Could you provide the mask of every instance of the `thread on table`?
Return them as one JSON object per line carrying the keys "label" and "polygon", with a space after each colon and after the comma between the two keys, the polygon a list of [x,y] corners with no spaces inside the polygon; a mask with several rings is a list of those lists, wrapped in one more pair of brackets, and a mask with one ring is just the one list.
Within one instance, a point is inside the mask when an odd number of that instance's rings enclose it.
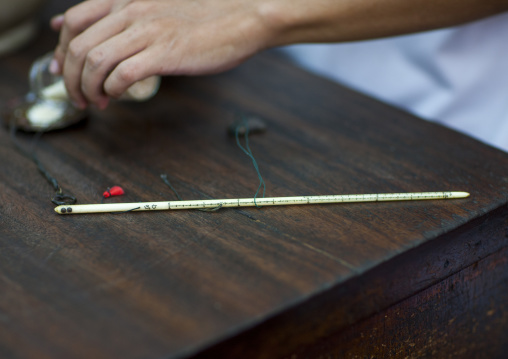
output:
{"label": "thread on table", "polygon": [[[263,192],[262,197],[265,198],[266,186],[261,174],[256,160],[249,145],[249,127],[247,121],[245,117],[243,117],[241,122],[236,126],[235,134],[236,142],[239,148],[250,158],[255,169],[259,180],[259,185],[257,190],[253,197],[255,206],[258,208],[261,208],[261,206],[257,206],[256,199],[262,187],[263,187]],[[245,126],[245,135],[244,133],[245,141],[245,148],[240,142],[239,133],[241,126]]]}
{"label": "thread on table", "polygon": [[[44,131],[38,131],[34,136],[32,141],[31,150],[27,151],[18,141],[16,136],[17,128],[14,123],[14,118],[9,125],[11,139],[17,150],[25,156],[33,161],[38,170],[54,189],[55,193],[50,201],[56,205],[71,205],[77,202],[76,196],[64,193],[57,180],[46,169],[40,161],[35,153],[36,146]],[[262,186],[263,188],[263,198],[265,197],[266,185],[260,172],[259,167],[250,147],[249,142],[249,124],[244,116],[241,122],[235,127],[235,136],[238,147],[251,159],[259,180],[259,185],[257,190],[254,195],[254,203],[257,208],[262,208],[256,204],[256,199]],[[120,186],[114,186],[103,193],[101,204],[104,199],[114,195],[120,195],[125,193]],[[161,174],[161,178],[170,188],[181,202],[183,200],[176,190],[169,181],[166,174]],[[197,209],[201,211],[211,212],[216,211],[222,208],[222,204],[214,208]],[[245,128],[244,138],[245,136],[245,147],[240,142],[240,129]],[[138,207],[125,212],[129,212],[139,208]],[[113,188],[115,193],[113,195]]]}
{"label": "thread on table", "polygon": [[111,214],[123,214],[128,213],[139,209],[142,207],[135,207],[135,208],[128,210],[120,212],[111,212]]}
{"label": "thread on table", "polygon": [[12,120],[9,125],[10,129],[10,134],[11,140],[18,151],[28,158],[32,160],[37,167],[38,170],[53,188],[55,192],[54,196],[51,198],[51,202],[57,206],[62,205],[71,205],[76,203],[77,199],[72,195],[64,193],[58,182],[46,169],[40,161],[35,153],[36,146],[42,135],[44,131],[40,131],[35,134],[32,141],[31,150],[27,151],[18,141],[16,135],[17,129],[14,123],[14,120]]}
{"label": "thread on table", "polygon": [[[251,159],[254,167],[256,171],[258,177],[260,181],[258,188],[254,196],[254,203],[257,208],[262,208],[256,204],[256,199],[262,186],[263,188],[263,198],[265,197],[266,187],[265,183],[262,177],[256,160],[252,153],[249,143],[249,126],[247,121],[244,116],[241,122],[238,123],[235,128],[235,136],[238,147]],[[163,181],[173,192],[176,196],[179,201],[183,201],[183,199],[176,190],[168,179],[167,174],[161,174],[160,176]],[[218,206],[213,208],[199,209],[197,210],[208,212],[213,212],[217,211],[222,208],[222,203]],[[240,129],[245,129],[245,133],[243,135],[245,138],[245,147],[241,145],[239,137],[240,137]]]}
{"label": "thread on table", "polygon": [[[164,183],[170,187],[170,188],[174,193],[179,201],[183,201],[183,199],[179,194],[177,191],[170,182],[167,177],[167,174],[161,174],[160,176]],[[197,209],[197,210],[205,212],[214,212],[219,210],[222,208],[222,204],[219,205],[219,206],[211,208],[203,208]]]}

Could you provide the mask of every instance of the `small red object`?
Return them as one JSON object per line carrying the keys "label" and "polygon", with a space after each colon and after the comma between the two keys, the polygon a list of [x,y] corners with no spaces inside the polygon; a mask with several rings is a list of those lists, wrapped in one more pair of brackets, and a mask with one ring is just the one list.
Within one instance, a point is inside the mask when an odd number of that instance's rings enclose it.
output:
{"label": "small red object", "polygon": [[109,198],[111,196],[117,196],[122,195],[125,193],[123,189],[119,186],[114,186],[110,188],[109,188],[103,193],[103,197],[105,198]]}

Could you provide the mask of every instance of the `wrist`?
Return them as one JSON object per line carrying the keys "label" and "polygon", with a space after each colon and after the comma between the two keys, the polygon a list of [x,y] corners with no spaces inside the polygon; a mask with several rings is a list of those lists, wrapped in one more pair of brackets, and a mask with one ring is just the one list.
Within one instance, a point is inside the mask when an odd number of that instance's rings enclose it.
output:
{"label": "wrist", "polygon": [[267,0],[259,5],[259,13],[265,25],[269,30],[270,36],[267,43],[267,47],[274,47],[307,42],[320,42],[337,41],[336,24],[340,22],[340,17],[344,16],[345,12],[341,5],[319,0],[312,1],[278,0]]}

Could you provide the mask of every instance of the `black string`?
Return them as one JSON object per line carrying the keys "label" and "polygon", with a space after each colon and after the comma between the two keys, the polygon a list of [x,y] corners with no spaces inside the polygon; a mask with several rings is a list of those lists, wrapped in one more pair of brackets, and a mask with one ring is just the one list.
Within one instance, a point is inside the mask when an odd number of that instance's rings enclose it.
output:
{"label": "black string", "polygon": [[[263,198],[265,197],[266,187],[265,183],[262,177],[260,172],[259,167],[255,158],[253,155],[249,145],[249,126],[247,121],[244,116],[241,123],[238,124],[235,131],[235,136],[237,144],[240,148],[252,161],[254,167],[257,173],[259,181],[259,185],[257,190],[254,196],[254,203],[257,208],[262,208],[256,204],[256,199],[262,186],[263,188]],[[241,145],[239,137],[239,132],[242,125],[245,127],[245,135],[244,133],[245,141],[245,148]]]}
{"label": "black string", "polygon": [[160,176],[164,183],[170,187],[170,188],[174,193],[179,201],[183,201],[182,197],[179,194],[176,190],[172,185],[168,179],[167,176],[167,174],[161,174]]}
{"label": "black string", "polygon": [[[256,199],[262,186],[263,188],[263,198],[265,197],[266,187],[265,183],[262,177],[256,160],[253,155],[249,145],[249,126],[247,121],[244,116],[241,122],[236,125],[235,130],[235,135],[237,144],[242,151],[251,159],[254,167],[256,171],[260,182],[257,190],[254,196],[254,203],[257,208],[263,208],[257,205]],[[180,202],[184,200],[182,198],[173,186],[168,179],[166,174],[161,174],[160,176],[164,183],[169,186],[176,196]],[[240,128],[245,128],[245,133],[243,134],[245,138],[245,147],[241,145],[239,138]],[[208,212],[213,212],[217,211],[222,208],[222,203],[218,206],[213,208],[209,208],[199,209],[197,210]]]}
{"label": "black string", "polygon": [[[161,174],[160,176],[164,183],[170,187],[170,188],[174,193],[180,202],[184,200],[182,198],[176,190],[172,185],[168,179],[166,174]],[[219,206],[211,208],[201,208],[197,209],[197,210],[205,212],[214,212],[219,210],[222,208],[222,204],[219,205]]]}
{"label": "black string", "polygon": [[18,141],[16,137],[17,128],[16,127],[13,118],[10,123],[10,136],[13,143],[17,150],[35,163],[39,172],[43,175],[55,191],[55,195],[52,197],[51,202],[58,206],[61,205],[71,205],[76,203],[77,199],[72,195],[64,193],[57,180],[47,171],[43,165],[39,160],[35,153],[36,145],[40,139],[43,133],[42,131],[37,132],[33,139],[31,151],[27,151]]}
{"label": "black string", "polygon": [[121,214],[128,213],[139,209],[142,207],[138,207],[128,210],[120,212],[111,212],[111,214]]}

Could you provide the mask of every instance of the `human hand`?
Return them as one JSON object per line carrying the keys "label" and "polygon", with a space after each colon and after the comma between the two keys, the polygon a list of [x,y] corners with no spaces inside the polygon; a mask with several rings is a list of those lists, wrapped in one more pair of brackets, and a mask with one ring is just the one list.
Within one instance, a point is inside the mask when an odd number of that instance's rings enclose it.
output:
{"label": "human hand", "polygon": [[102,109],[106,107],[110,97],[118,98],[135,82],[154,75],[196,75],[217,73],[233,67],[255,53],[268,46],[271,30],[260,11],[259,2],[253,1],[201,0],[88,0],[68,10],[64,16],[56,16],[51,23],[53,28],[60,31],[60,38],[51,68],[53,72],[62,74],[70,97],[80,109],[92,103]]}
{"label": "human hand", "polygon": [[82,109],[90,103],[105,109],[110,97],[117,98],[136,81],[155,75],[194,75],[215,73],[229,69],[264,48],[302,42],[335,42],[363,40],[427,30],[461,23],[508,10],[508,2],[504,0],[467,0],[467,7],[462,0],[417,0],[409,6],[407,0],[365,1],[345,0],[140,0],[87,0],[52,20],[53,29],[60,30],[60,40],[55,53],[55,60],[50,68],[55,73],[62,73],[69,96]]}

